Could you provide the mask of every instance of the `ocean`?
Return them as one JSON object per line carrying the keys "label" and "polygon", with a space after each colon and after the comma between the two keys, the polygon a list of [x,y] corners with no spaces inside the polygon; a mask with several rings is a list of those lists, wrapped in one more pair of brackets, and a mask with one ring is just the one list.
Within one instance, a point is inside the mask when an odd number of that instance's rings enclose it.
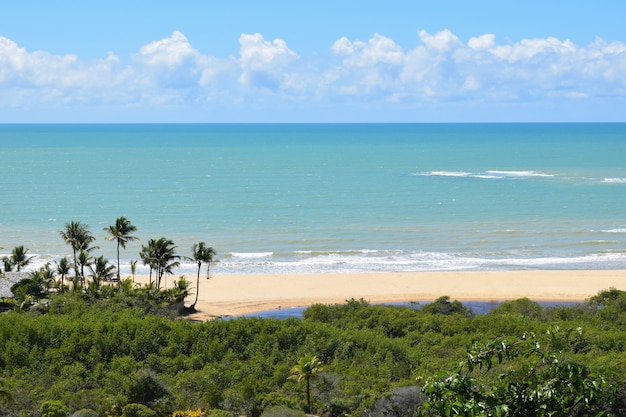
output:
{"label": "ocean", "polygon": [[[203,241],[215,249],[218,261],[211,270],[216,274],[251,273],[315,273],[338,272],[554,269],[626,269],[626,124],[502,124],[100,124],[0,125],[0,177],[2,181],[0,213],[0,257],[18,245],[25,245],[35,257],[31,269],[72,254],[58,233],[68,221],[87,223],[97,240],[96,256],[102,254],[115,263],[115,242],[106,241],[104,229],[122,215],[137,227],[138,240],[122,251],[122,274],[130,274],[129,263],[149,239],[163,237],[173,240],[180,256],[190,256],[192,243]],[[185,261],[176,274],[195,274],[195,264]],[[149,271],[138,263],[138,274]]]}

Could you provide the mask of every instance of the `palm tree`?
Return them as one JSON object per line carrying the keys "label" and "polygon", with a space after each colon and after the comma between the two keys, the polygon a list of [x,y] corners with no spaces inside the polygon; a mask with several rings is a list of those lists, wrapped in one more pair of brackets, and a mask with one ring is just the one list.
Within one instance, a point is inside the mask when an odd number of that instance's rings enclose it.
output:
{"label": "palm tree", "polygon": [[130,266],[132,278],[132,279],[133,284],[135,280],[136,270],[137,260],[131,260],[130,262]]}
{"label": "palm tree", "polygon": [[149,240],[148,247],[142,245],[142,249],[140,255],[146,264],[150,266],[151,270],[155,271],[156,288],[159,289],[161,284],[161,280],[164,275],[173,273],[173,269],[179,266],[179,262],[180,256],[176,255],[176,247],[172,241],[163,237],[156,240]]}
{"label": "palm tree", "polygon": [[205,242],[200,242],[196,244],[193,244],[192,249],[193,257],[186,259],[196,262],[198,266],[197,275],[197,280],[195,300],[193,304],[189,307],[191,310],[195,310],[195,305],[197,304],[199,293],[199,285],[200,273],[203,262],[207,265],[207,274],[206,278],[209,279],[210,273],[210,266],[213,261],[213,258],[216,254],[215,250],[211,247],[206,246]]}
{"label": "palm tree", "polygon": [[15,266],[18,273],[23,267],[27,266],[34,257],[35,256],[27,257],[29,249],[25,249],[21,244],[13,249],[10,257],[10,261],[13,266]]}
{"label": "palm tree", "polygon": [[302,356],[296,365],[290,371],[292,375],[288,378],[295,380],[300,383],[300,382],[305,381],[306,385],[307,412],[310,412],[311,408],[310,389],[310,380],[322,370],[322,363],[315,355],[309,354]]}
{"label": "palm tree", "polygon": [[143,265],[149,265],[149,284],[153,283],[152,282],[152,273],[154,269],[155,262],[153,258],[152,258],[155,251],[154,247],[157,242],[153,239],[148,239],[148,246],[142,245],[139,255],[142,261]]}
{"label": "palm tree", "polygon": [[83,285],[85,284],[85,275],[84,271],[85,267],[86,266],[90,267],[92,258],[89,254],[89,250],[84,250],[80,249],[77,259],[77,260],[80,266],[80,275]]}
{"label": "palm tree", "polygon": [[114,275],[113,271],[116,267],[114,265],[110,265],[107,259],[102,256],[98,256],[100,257],[94,258],[93,264],[89,265],[89,269],[91,270],[93,277],[99,281],[111,281]]}
{"label": "palm tree", "polygon": [[[59,232],[65,243],[71,246],[73,253],[75,276],[77,280],[79,276],[77,256],[77,251],[84,251],[88,252],[93,249],[89,246],[95,239],[89,230],[88,226],[78,221],[74,221],[65,224],[64,229]],[[82,275],[83,281],[84,279],[84,275]]]}
{"label": "palm tree", "polygon": [[5,272],[11,272],[12,270],[12,266],[10,257],[4,256],[0,259],[3,263]]}
{"label": "palm tree", "polygon": [[61,290],[63,290],[64,282],[65,277],[68,275],[71,267],[71,263],[69,259],[67,257],[63,257],[57,262],[55,262],[57,267],[56,269],[57,273],[61,275]]}
{"label": "palm tree", "polygon": [[134,240],[138,240],[138,238],[130,235],[138,229],[129,221],[123,215],[116,220],[115,224],[103,229],[110,235],[106,237],[106,240],[117,240],[117,281],[120,282],[120,247],[125,249],[128,242]]}

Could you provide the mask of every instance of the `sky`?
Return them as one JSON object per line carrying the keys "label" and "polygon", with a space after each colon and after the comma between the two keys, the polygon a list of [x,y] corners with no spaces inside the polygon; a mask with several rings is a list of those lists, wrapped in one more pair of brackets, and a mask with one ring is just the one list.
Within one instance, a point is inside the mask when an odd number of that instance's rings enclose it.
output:
{"label": "sky", "polygon": [[613,0],[580,1],[530,0],[524,2],[453,0],[431,1],[246,1],[238,0],[118,1],[21,0],[2,3],[0,14],[0,123],[167,123],[436,122],[626,122],[626,2]]}

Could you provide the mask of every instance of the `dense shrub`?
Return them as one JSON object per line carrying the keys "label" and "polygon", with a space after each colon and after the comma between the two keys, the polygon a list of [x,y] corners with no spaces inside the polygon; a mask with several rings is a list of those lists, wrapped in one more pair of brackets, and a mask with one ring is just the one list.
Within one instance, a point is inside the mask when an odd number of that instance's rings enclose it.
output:
{"label": "dense shrub", "polygon": [[[559,352],[559,362],[580,364],[590,374],[603,375],[609,384],[618,388],[616,399],[607,411],[616,415],[626,401],[624,377],[626,366],[624,359],[626,311],[623,307],[624,292],[611,290],[575,307],[542,308],[524,299],[505,304],[490,314],[473,316],[449,299],[440,299],[433,311],[408,307],[373,306],[362,300],[351,300],[341,305],[316,305],[305,311],[303,318],[286,320],[247,318],[196,323],[150,314],[126,295],[105,300],[87,300],[78,293],[51,294],[48,312],[36,315],[12,311],[0,315],[0,380],[4,391],[11,395],[12,402],[0,402],[0,414],[16,417],[20,412],[38,416],[40,405],[51,397],[68,406],[68,414],[83,409],[95,410],[100,415],[119,415],[122,409],[132,403],[144,405],[136,409],[166,417],[176,410],[219,410],[224,413],[257,417],[272,407],[303,408],[306,401],[304,387],[289,379],[291,369],[303,355],[311,353],[324,362],[323,371],[311,386],[311,411],[327,416],[406,413],[422,400],[415,386],[416,377],[428,380],[440,372],[453,370],[464,359],[473,344],[486,344],[499,338],[536,340],[541,346]],[[477,383],[493,386],[497,370],[504,374],[527,366],[527,358],[517,356],[504,368],[476,374]]]}
{"label": "dense shrub", "polygon": [[297,410],[283,406],[271,406],[273,407],[266,408],[261,415],[261,417],[305,417],[305,413],[301,410]]}
{"label": "dense shrub", "polygon": [[144,405],[132,403],[127,405],[123,408],[122,417],[157,417],[157,413],[153,410],[149,408]]}

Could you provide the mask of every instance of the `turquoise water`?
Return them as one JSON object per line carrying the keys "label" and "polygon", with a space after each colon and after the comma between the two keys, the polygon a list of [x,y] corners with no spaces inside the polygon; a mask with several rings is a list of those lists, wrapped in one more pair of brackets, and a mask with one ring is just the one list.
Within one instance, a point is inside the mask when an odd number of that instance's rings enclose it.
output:
{"label": "turquoise water", "polygon": [[[164,236],[176,242],[180,255],[188,255],[193,242],[204,241],[216,248],[220,262],[213,270],[217,273],[265,273],[379,271],[610,268],[626,269],[626,124],[437,124],[253,125],[0,125],[0,157],[3,194],[0,201],[0,253],[22,243],[37,255],[35,266],[71,253],[58,234],[66,222],[77,220],[89,225],[97,238],[98,252],[115,260],[115,244],[105,241],[103,229],[123,214],[137,226],[139,240],[122,253],[124,270],[148,239]],[[179,272],[194,271],[190,263]]]}

